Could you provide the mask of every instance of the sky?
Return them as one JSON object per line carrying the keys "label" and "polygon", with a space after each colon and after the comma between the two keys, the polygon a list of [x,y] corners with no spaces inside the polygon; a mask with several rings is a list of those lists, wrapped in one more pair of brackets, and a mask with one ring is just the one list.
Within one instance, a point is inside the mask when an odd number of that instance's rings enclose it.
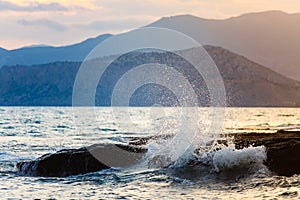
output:
{"label": "sky", "polygon": [[102,34],[109,33],[115,34],[128,31],[151,23],[163,17],[185,14],[191,14],[200,17],[214,19],[222,19],[240,15],[245,13],[256,12],[271,10],[280,10],[289,13],[300,13],[300,0],[198,0],[32,0],[0,0],[0,32],[1,38],[0,43],[0,47],[11,50],[25,46],[41,44],[56,46],[66,45],[70,44],[77,43],[91,37],[95,37]]}

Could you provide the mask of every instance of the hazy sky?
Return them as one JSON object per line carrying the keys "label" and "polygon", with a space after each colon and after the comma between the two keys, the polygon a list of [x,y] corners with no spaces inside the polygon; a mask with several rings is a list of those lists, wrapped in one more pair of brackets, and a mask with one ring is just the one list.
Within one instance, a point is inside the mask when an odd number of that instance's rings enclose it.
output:
{"label": "hazy sky", "polygon": [[32,0],[8,0],[6,1],[0,0],[0,35],[1,33],[0,47],[11,49],[34,44],[64,45],[78,42],[87,38],[96,36],[106,33],[119,33],[146,25],[164,16],[170,16],[182,14],[192,14],[200,17],[220,19],[239,15],[244,13],[271,10],[281,10],[290,13],[295,13],[300,12],[300,0]]}

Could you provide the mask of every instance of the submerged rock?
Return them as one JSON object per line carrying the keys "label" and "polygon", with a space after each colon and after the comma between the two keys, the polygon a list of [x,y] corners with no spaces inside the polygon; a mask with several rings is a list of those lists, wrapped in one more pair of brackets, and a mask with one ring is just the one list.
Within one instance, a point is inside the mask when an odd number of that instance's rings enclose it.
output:
{"label": "submerged rock", "polygon": [[[128,145],[102,144],[96,144],[91,146],[78,149],[74,149],[62,150],[52,154],[47,154],[35,160],[17,163],[17,167],[20,174],[32,176],[59,177],[88,173],[110,168],[111,167],[124,167],[136,164],[145,154],[148,151],[140,146],[147,143],[152,137],[148,137],[146,138],[134,138]],[[265,146],[267,151],[267,159],[264,164],[273,172],[279,175],[287,176],[291,176],[295,174],[300,174],[300,132],[279,131],[276,133],[271,133],[267,134],[261,133],[235,134],[234,137],[234,142],[237,149],[240,149],[251,146]],[[163,136],[163,140],[169,137]],[[157,136],[154,137],[158,140]]]}

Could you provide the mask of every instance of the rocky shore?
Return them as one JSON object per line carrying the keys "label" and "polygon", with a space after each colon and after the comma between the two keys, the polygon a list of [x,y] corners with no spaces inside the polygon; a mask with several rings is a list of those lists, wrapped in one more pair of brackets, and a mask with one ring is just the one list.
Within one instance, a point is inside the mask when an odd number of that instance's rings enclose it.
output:
{"label": "rocky shore", "polygon": [[[18,173],[22,175],[50,177],[62,177],[93,172],[114,167],[123,167],[132,165],[136,163],[144,156],[147,150],[140,145],[146,144],[152,137],[147,138],[136,138],[126,145],[104,144],[96,144],[91,146],[78,149],[70,149],[62,150],[52,154],[46,154],[32,161],[26,161],[17,163]],[[264,164],[275,174],[285,176],[291,176],[295,174],[300,174],[300,131],[279,131],[275,133],[258,133],[234,134],[234,142],[237,149],[252,146],[265,146],[267,153],[267,159]]]}

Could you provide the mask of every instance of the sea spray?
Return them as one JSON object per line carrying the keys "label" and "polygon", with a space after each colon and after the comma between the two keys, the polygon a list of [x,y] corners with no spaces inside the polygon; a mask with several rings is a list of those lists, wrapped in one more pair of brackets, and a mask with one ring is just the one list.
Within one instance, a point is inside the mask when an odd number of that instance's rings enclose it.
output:
{"label": "sea spray", "polygon": [[212,163],[214,167],[217,172],[228,169],[231,169],[237,167],[247,168],[250,167],[258,167],[262,166],[267,157],[266,154],[266,150],[264,146],[254,147],[250,147],[241,149],[237,149],[230,147],[222,146],[224,147],[215,152],[212,158]]}
{"label": "sea spray", "polygon": [[197,134],[197,136],[192,139],[189,148],[185,149],[185,152],[178,157],[178,152],[180,152],[181,144],[186,145],[182,140],[169,138],[162,140],[153,140],[149,142],[146,158],[147,164],[149,168],[180,168],[192,165],[206,166],[210,169],[210,173],[219,173],[223,171],[243,169],[242,173],[263,172],[268,172],[264,164],[267,158],[265,146],[253,147],[246,147],[242,149],[237,149],[232,140],[234,138],[227,137],[215,136],[204,134]]}
{"label": "sea spray", "polygon": [[[186,107],[183,107],[175,109],[169,110],[171,109],[160,108],[165,110],[167,115],[171,114],[172,118],[165,118],[164,122],[160,128],[158,135],[163,135],[167,134],[173,136],[166,139],[155,139],[149,142],[148,147],[148,152],[146,156],[146,162],[149,167],[154,167],[162,168],[167,167],[174,163],[185,155],[186,155],[186,151],[190,151],[196,137],[196,133],[198,132],[199,117],[199,113],[194,110],[198,108]],[[156,112],[162,112],[160,111],[155,109]]]}
{"label": "sea spray", "polygon": [[264,164],[267,158],[265,146],[253,147],[249,147],[241,149],[237,149],[233,146],[229,146],[222,144],[217,144],[215,143],[210,146],[200,147],[196,145],[191,145],[178,159],[174,161],[171,154],[172,150],[170,150],[168,146],[169,142],[168,141],[161,143],[163,142],[157,143],[153,142],[149,145],[149,149],[146,157],[148,168],[184,168],[190,166],[205,166],[208,171],[205,173],[219,173],[225,171],[236,171],[240,170],[240,174],[257,173],[270,173]]}

